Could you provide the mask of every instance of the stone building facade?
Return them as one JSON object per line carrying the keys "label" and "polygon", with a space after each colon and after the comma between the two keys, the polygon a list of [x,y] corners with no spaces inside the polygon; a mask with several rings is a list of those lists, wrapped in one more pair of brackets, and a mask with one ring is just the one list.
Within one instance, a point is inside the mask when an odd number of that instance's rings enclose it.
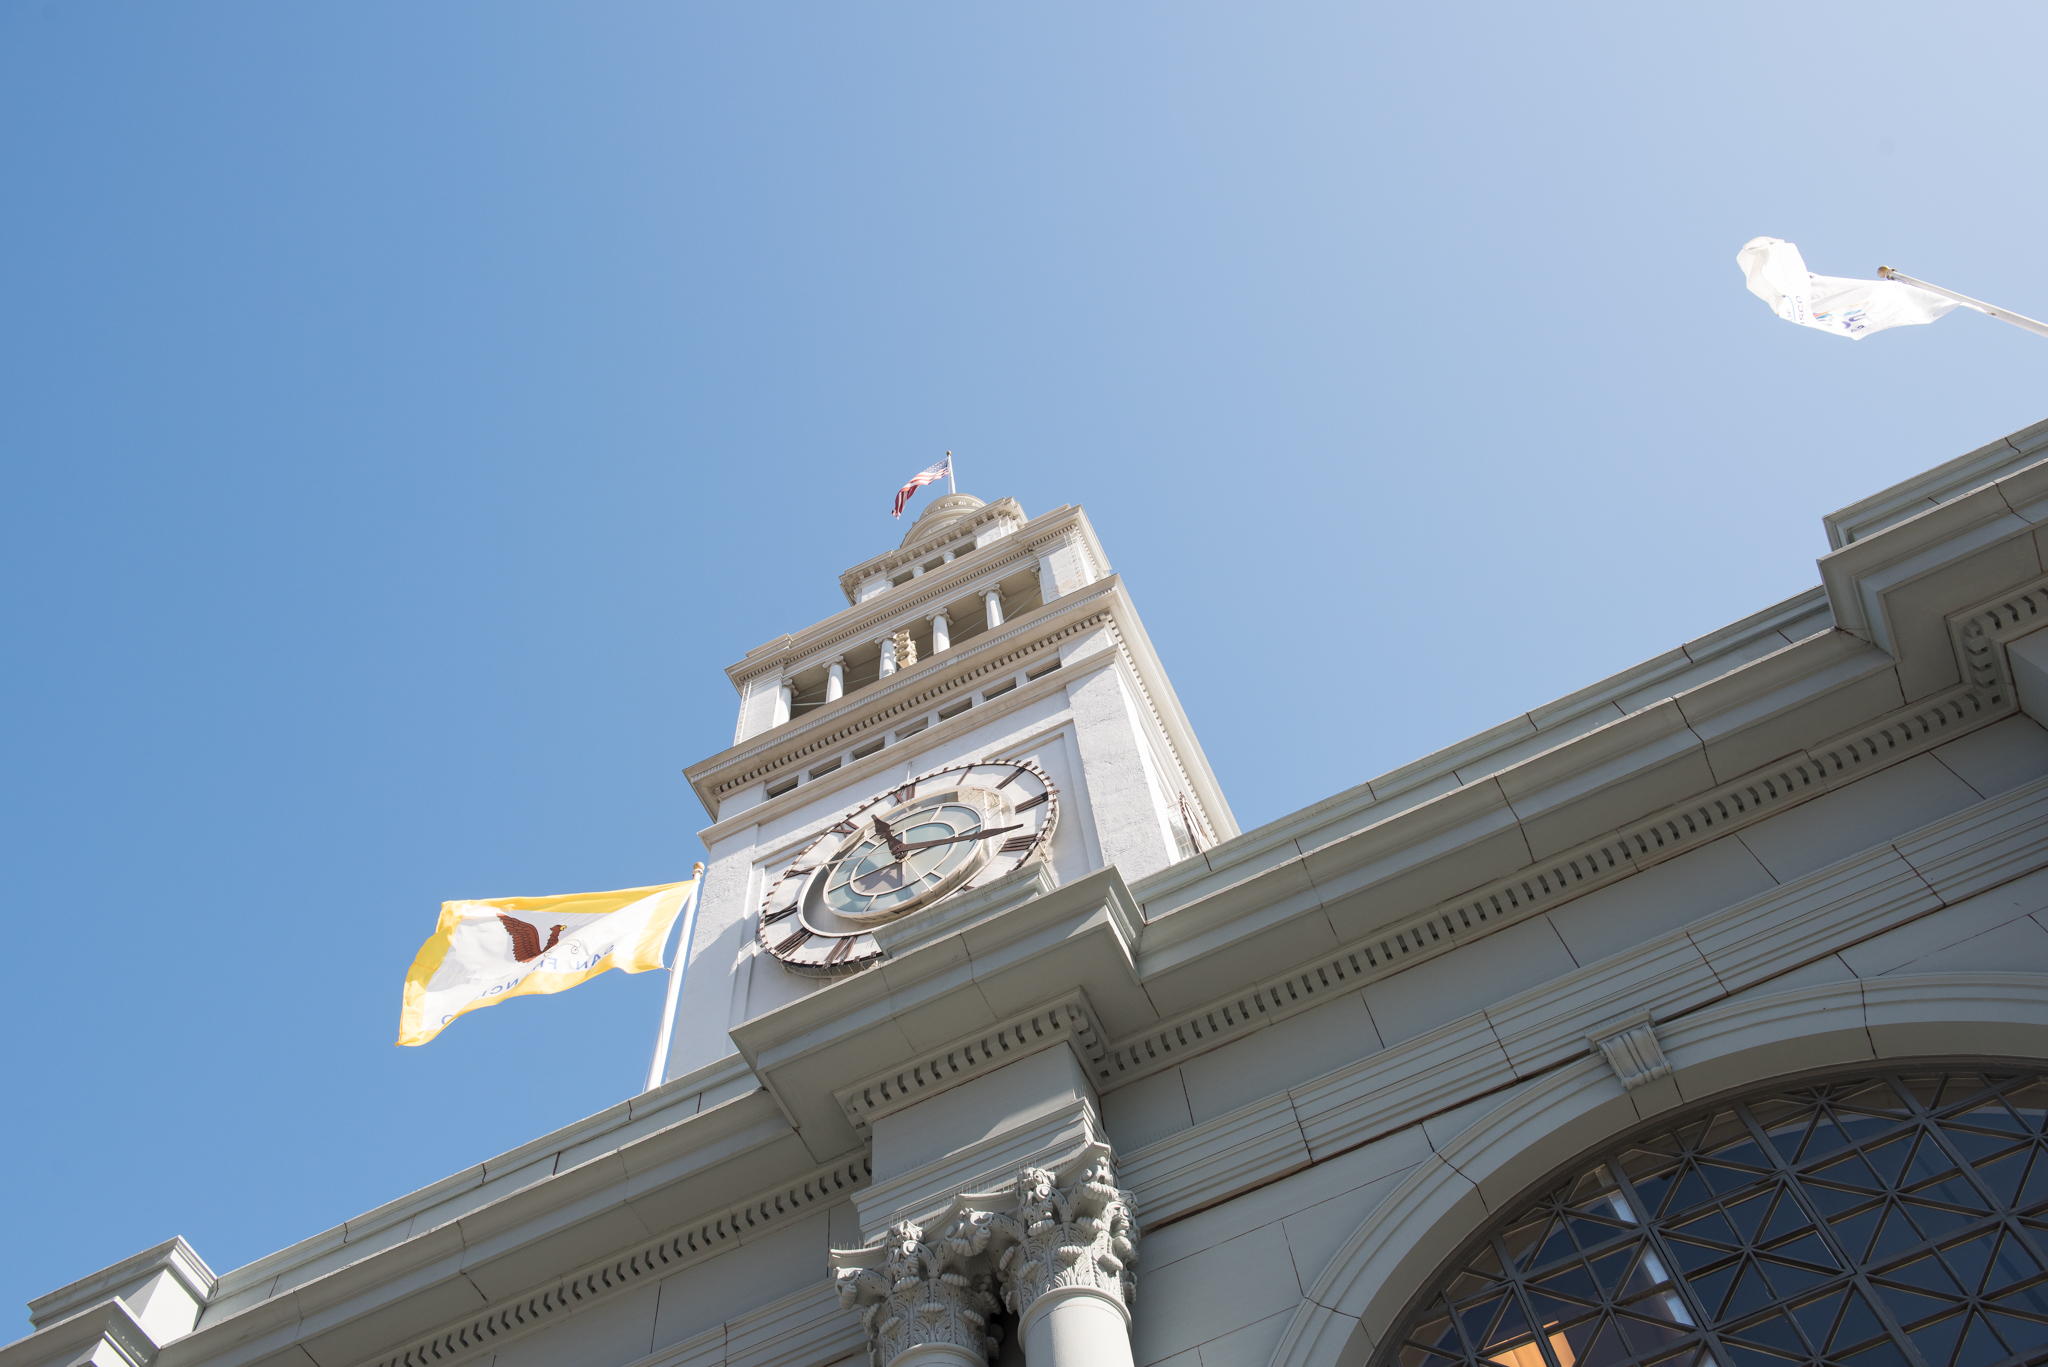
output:
{"label": "stone building facade", "polygon": [[1120,578],[1078,507],[1028,517],[1012,500],[934,499],[900,546],[842,575],[845,610],[752,652],[730,671],[741,701],[734,746],[687,771],[708,812],[709,871],[667,1080],[647,1093],[227,1274],[176,1239],[39,1299],[0,1367],[813,1367],[870,1360],[878,1367],[1480,1367],[2016,1366],[2048,1359],[2048,423],[1956,459],[1830,517],[1819,587],[1252,832],[1239,832]]}

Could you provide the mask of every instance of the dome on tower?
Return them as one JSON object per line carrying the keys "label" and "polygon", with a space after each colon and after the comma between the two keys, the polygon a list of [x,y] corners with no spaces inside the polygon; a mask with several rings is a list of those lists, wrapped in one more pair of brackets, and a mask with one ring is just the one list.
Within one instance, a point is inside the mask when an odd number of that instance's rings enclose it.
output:
{"label": "dome on tower", "polygon": [[984,501],[971,495],[953,493],[937,497],[927,504],[899,545],[903,546],[929,538],[945,525],[985,506]]}

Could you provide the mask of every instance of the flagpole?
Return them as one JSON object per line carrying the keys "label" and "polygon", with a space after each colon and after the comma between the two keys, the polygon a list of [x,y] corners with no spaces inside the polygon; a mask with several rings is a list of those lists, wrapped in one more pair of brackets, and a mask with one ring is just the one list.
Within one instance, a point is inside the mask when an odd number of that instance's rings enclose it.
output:
{"label": "flagpole", "polygon": [[952,458],[952,454],[949,449],[946,453],[949,485],[949,494],[957,493]]}
{"label": "flagpole", "polygon": [[643,1092],[652,1090],[663,1082],[670,1050],[670,1042],[694,936],[694,929],[702,896],[705,865],[698,861],[693,868],[694,886],[682,919],[682,926],[671,967],[664,1008],[649,1074]]}
{"label": "flagpole", "polygon": [[1887,266],[1879,266],[1879,274],[1881,278],[1911,285],[1956,301],[1973,309],[2037,334],[2048,336],[2048,325],[1896,271]]}

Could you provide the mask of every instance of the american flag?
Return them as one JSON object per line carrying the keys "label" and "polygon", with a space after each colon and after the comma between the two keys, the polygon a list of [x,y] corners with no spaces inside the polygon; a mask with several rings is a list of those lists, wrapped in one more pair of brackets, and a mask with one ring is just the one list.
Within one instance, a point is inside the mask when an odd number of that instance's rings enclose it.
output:
{"label": "american flag", "polygon": [[896,494],[893,515],[899,519],[909,498],[918,488],[941,479],[951,479],[951,455],[949,450],[943,459],[912,477]]}

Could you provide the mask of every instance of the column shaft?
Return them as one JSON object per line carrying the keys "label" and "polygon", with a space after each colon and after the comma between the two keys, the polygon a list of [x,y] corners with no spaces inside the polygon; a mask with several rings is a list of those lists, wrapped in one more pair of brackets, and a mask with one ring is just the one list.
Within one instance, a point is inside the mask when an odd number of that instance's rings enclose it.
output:
{"label": "column shaft", "polygon": [[1093,1288],[1072,1287],[1045,1293],[1020,1318],[1019,1329],[1029,1367],[1133,1367],[1129,1312],[1120,1302]]}

